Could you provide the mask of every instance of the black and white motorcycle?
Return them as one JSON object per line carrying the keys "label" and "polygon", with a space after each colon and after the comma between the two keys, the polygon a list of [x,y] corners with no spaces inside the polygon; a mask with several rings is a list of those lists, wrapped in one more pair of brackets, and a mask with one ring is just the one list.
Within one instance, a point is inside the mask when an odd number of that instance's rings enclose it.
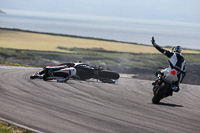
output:
{"label": "black and white motorcycle", "polygon": [[156,74],[157,78],[153,84],[152,83],[153,87],[153,94],[152,103],[157,104],[159,103],[161,99],[166,98],[164,97],[172,96],[173,91],[179,89],[178,86],[177,86],[173,84],[179,80],[178,78],[178,74],[183,73],[185,73],[185,71],[177,70],[178,69],[173,69],[169,67],[168,68],[159,70]]}
{"label": "black and white motorcycle", "polygon": [[97,81],[99,80],[105,83],[116,83],[120,77],[119,73],[113,71],[108,69],[104,69],[99,67],[94,67],[87,64],[81,63],[82,62],[77,63],[67,62],[69,63],[64,63],[60,65],[66,65],[70,67],[74,67],[76,70],[76,76],[72,76],[76,79],[84,80],[93,79],[97,79]]}

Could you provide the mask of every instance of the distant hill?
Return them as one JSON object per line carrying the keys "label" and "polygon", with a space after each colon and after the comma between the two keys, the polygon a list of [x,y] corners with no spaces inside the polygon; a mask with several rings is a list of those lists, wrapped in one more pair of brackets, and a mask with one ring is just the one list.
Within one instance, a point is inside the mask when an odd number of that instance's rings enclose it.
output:
{"label": "distant hill", "polygon": [[7,14],[1,10],[0,9],[0,13],[5,14]]}

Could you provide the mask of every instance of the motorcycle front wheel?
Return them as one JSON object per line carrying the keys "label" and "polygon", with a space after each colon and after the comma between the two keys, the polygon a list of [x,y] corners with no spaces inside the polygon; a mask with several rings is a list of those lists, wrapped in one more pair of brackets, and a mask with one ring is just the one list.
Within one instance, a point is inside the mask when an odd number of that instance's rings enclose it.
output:
{"label": "motorcycle front wheel", "polygon": [[108,70],[101,70],[99,73],[99,77],[103,79],[112,79],[116,80],[119,79],[120,75],[118,73]]}

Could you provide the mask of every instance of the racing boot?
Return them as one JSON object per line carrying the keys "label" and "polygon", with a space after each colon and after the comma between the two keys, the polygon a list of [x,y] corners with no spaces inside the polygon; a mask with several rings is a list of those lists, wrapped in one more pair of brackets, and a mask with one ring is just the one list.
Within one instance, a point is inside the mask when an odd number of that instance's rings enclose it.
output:
{"label": "racing boot", "polygon": [[178,92],[180,90],[179,87],[180,86],[172,85],[171,89],[175,92]]}

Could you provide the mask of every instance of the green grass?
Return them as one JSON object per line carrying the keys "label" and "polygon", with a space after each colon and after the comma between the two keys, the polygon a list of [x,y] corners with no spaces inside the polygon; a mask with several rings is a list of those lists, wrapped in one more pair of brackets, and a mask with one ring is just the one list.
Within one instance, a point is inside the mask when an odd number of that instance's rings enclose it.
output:
{"label": "green grass", "polygon": [[29,130],[23,129],[19,127],[6,123],[2,121],[0,121],[0,133],[36,133],[34,132]]}
{"label": "green grass", "polygon": [[16,66],[29,67],[34,67],[32,66],[25,65],[23,64],[19,64],[6,62],[0,61],[1,66],[2,65],[11,66]]}
{"label": "green grass", "polygon": [[[49,60],[53,60],[60,61],[60,63],[66,62],[73,61],[75,62],[80,60],[92,64],[101,64],[99,65],[104,64],[110,66],[122,67],[123,66],[135,67],[140,68],[151,69],[152,67],[161,66],[165,67],[164,65],[168,64],[167,59],[168,58],[161,54],[152,54],[138,53],[118,52],[110,51],[93,49],[75,48],[68,48],[58,47],[59,49],[61,48],[64,50],[70,51],[69,53],[59,52],[50,52],[38,51],[24,50],[10,49],[0,48],[0,60],[1,58],[0,64],[6,64],[3,62],[9,62],[18,63],[16,64],[9,63],[5,63],[9,65],[22,66],[17,64],[23,64],[23,63],[21,63],[13,62],[19,60],[24,61],[24,63],[29,62],[32,62],[29,64],[25,64],[25,66],[39,66],[41,67],[45,65],[51,65],[50,63],[45,64],[45,60],[43,59]],[[200,64],[200,54],[184,54],[187,63],[192,64]],[[40,62],[42,63],[37,63],[35,62]]]}
{"label": "green grass", "polygon": [[184,56],[186,60],[186,63],[190,63],[199,64],[200,62],[200,54],[196,55],[192,54],[188,54],[184,55]]}

